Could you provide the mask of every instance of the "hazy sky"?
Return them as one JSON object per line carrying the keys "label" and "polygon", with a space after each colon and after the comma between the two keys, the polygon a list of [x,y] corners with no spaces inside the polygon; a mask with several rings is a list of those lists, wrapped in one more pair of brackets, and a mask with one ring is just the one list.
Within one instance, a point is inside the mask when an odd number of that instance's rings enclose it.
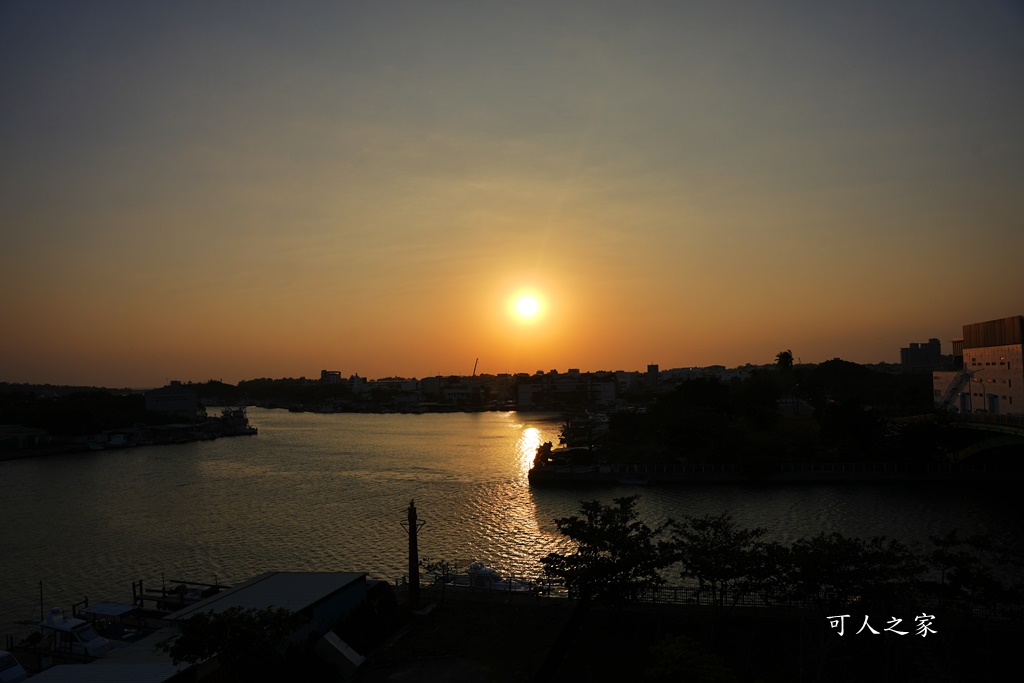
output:
{"label": "hazy sky", "polygon": [[[1008,1],[710,2],[469,2],[70,2],[2,0],[0,21],[0,380],[144,387],[180,380],[315,376],[324,368],[371,377],[449,374],[489,373],[559,369],[606,370],[770,362],[785,348],[806,363],[838,357],[857,362],[897,361],[899,346],[939,336],[946,352],[963,324],[1024,313],[1024,3]],[[509,313],[509,298],[522,288],[541,294],[543,317],[527,325]]]}

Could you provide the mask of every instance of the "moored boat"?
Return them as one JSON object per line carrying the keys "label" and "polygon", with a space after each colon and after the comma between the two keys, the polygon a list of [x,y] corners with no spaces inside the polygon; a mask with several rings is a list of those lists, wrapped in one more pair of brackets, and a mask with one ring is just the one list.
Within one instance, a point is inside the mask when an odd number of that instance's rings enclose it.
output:
{"label": "moored boat", "polygon": [[106,655],[112,648],[111,641],[99,634],[89,621],[69,616],[59,607],[53,607],[47,616],[39,625],[41,634],[40,649],[52,652],[60,656],[88,660]]}
{"label": "moored boat", "polygon": [[469,564],[465,574],[455,576],[451,582],[452,587],[511,592],[530,592],[535,590],[535,586],[530,582],[517,580],[512,578],[505,578],[496,569],[486,566],[482,561],[474,561]]}
{"label": "moored boat", "polygon": [[11,652],[0,650],[0,683],[18,683],[24,680],[28,677],[28,673]]}

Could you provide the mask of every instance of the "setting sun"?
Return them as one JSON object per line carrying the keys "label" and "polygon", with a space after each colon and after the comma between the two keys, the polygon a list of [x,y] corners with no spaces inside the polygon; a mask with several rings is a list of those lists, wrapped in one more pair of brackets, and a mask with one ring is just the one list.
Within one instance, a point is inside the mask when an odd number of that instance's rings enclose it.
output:
{"label": "setting sun", "polygon": [[515,318],[523,322],[531,322],[537,320],[541,315],[543,311],[543,305],[539,296],[533,293],[527,292],[521,292],[512,297],[510,309]]}

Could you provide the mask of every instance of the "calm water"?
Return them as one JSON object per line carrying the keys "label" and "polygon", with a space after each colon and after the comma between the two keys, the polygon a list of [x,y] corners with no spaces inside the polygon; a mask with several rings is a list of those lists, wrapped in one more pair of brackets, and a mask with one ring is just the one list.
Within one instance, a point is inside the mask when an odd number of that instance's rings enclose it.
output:
{"label": "calm water", "polygon": [[129,601],[132,580],[158,586],[161,578],[235,583],[267,570],[366,571],[374,578],[394,580],[405,573],[407,535],[400,525],[410,499],[415,499],[422,521],[421,558],[484,561],[509,573],[537,576],[540,556],[564,547],[552,519],[574,513],[579,499],[605,500],[639,491],[642,516],[651,523],[673,516],[731,511],[741,524],[768,527],[771,539],[786,541],[832,529],[859,536],[888,535],[922,547],[928,536],[954,529],[1009,538],[1022,534],[1022,499],[983,489],[921,486],[621,487],[566,491],[530,489],[525,478],[537,444],[556,439],[560,424],[556,417],[503,413],[400,415],[312,414],[250,409],[250,420],[261,429],[259,435],[188,444],[0,462],[2,528],[0,541],[0,633],[22,631],[11,622],[38,616],[40,580],[47,605],[68,605],[83,598]]}

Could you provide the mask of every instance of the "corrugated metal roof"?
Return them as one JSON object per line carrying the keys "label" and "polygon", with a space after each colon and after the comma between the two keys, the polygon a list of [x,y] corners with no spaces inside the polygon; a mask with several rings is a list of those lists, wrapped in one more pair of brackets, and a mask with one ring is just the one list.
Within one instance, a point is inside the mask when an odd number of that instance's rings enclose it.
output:
{"label": "corrugated metal roof", "polygon": [[294,612],[302,611],[350,585],[365,579],[366,573],[334,572],[269,572],[182,609],[169,616],[169,620],[182,620],[200,612],[212,611],[218,613],[237,606],[246,609],[284,608]]}
{"label": "corrugated metal roof", "polygon": [[1021,344],[1024,339],[1024,316],[1013,316],[1005,318],[983,322],[975,323],[963,326],[964,348],[968,349]]}
{"label": "corrugated metal roof", "polygon": [[99,662],[85,664],[67,664],[55,666],[31,677],[32,683],[163,683],[178,673],[179,668],[171,665],[151,664],[106,664]]}

